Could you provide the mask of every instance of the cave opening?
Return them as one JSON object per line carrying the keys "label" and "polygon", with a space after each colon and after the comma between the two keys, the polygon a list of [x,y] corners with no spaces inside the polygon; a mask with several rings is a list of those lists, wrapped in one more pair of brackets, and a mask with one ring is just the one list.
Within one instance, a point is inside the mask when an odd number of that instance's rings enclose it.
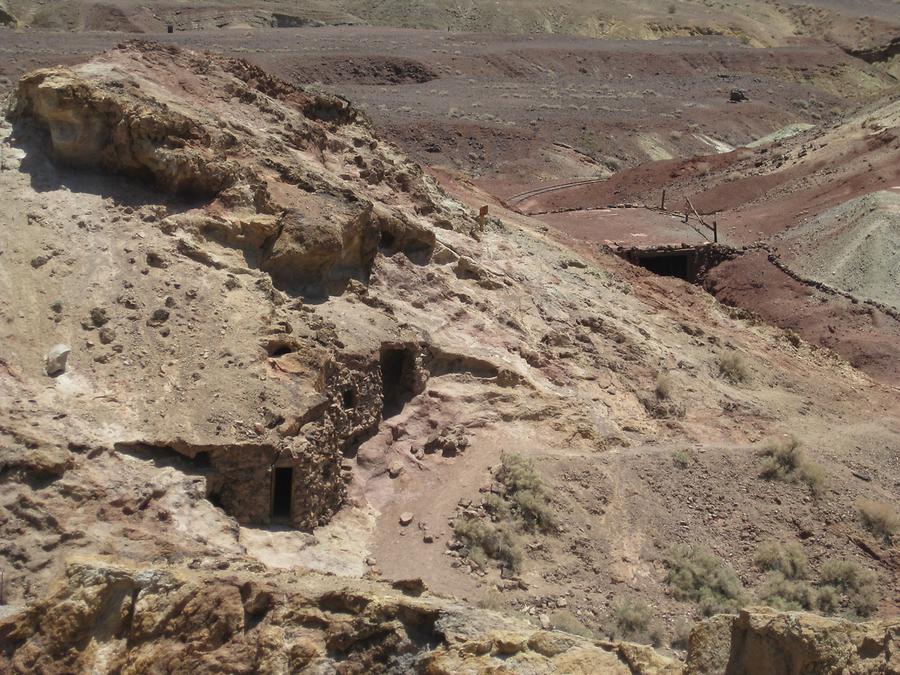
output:
{"label": "cave opening", "polygon": [[379,249],[382,251],[390,251],[395,247],[396,241],[394,234],[386,230],[381,230],[380,236]]}
{"label": "cave opening", "polygon": [[293,485],[293,467],[276,467],[273,474],[272,491],[272,518],[282,520],[291,518],[291,512]]}
{"label": "cave opening", "polygon": [[387,419],[400,413],[407,402],[411,400],[414,395],[414,381],[415,359],[413,350],[403,347],[387,347],[382,349],[380,358],[383,397],[383,418]]}
{"label": "cave opening", "polygon": [[689,277],[689,267],[688,255],[685,253],[673,253],[671,254],[661,254],[642,256],[638,258],[638,264],[648,270],[660,276],[665,276],[676,277],[688,281],[693,281]]}
{"label": "cave opening", "polygon": [[351,389],[347,389],[342,392],[341,397],[341,404],[343,409],[346,410],[353,409],[356,405],[356,395],[354,390]]}

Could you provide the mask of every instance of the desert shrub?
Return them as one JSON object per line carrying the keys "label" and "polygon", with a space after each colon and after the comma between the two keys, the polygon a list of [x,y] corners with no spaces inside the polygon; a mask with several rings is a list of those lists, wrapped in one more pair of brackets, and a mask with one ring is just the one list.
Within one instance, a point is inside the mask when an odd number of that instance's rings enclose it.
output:
{"label": "desert shrub", "polygon": [[687,545],[672,547],[664,561],[669,569],[667,579],[677,600],[696,602],[705,616],[736,610],[742,603],[744,592],[742,584],[734,571],[713,553],[706,548]]}
{"label": "desert shrub", "polygon": [[504,519],[509,517],[509,507],[506,501],[496,494],[490,493],[483,499],[482,504],[485,510],[486,511],[494,516],[498,519]]}
{"label": "desert shrub", "polygon": [[674,3],[670,3],[667,8],[668,14],[675,14],[676,12],[676,6]]}
{"label": "desert shrub", "polygon": [[801,449],[799,440],[795,436],[780,440],[772,440],[766,443],[760,451],[760,455],[764,458],[761,469],[760,476],[768,480],[777,480],[790,483],[803,482],[807,484],[814,494],[820,494],[824,491],[827,481],[824,469],[819,465],[807,459]]}
{"label": "desert shrub", "polygon": [[629,599],[622,599],[613,606],[612,617],[613,633],[614,637],[631,641],[659,645],[662,640],[662,633],[658,625],[654,620],[651,608],[643,602]]}
{"label": "desert shrub", "polygon": [[875,535],[881,537],[888,543],[892,543],[894,538],[900,531],[900,517],[890,504],[868,500],[862,500],[856,504],[860,516],[865,527]]}
{"label": "desert shrub", "polygon": [[501,467],[497,478],[506,486],[506,497],[511,503],[516,514],[520,517],[525,528],[530,531],[537,530],[545,532],[555,529],[557,525],[556,518],[550,507],[542,481],[535,471],[533,463],[528,459],[513,453],[503,454]]}
{"label": "desert shrub", "polygon": [[656,381],[655,392],[657,399],[662,400],[669,400],[672,396],[674,385],[672,378],[666,372],[660,372],[657,377]]}
{"label": "desert shrub", "polygon": [[835,587],[829,585],[825,585],[817,588],[816,606],[819,611],[825,614],[832,614],[836,612],[840,602],[840,595]]}
{"label": "desert shrub", "polygon": [[769,606],[781,610],[809,610],[818,607],[818,595],[816,589],[806,581],[789,578],[779,571],[772,571],[765,579],[757,593],[760,600]]}
{"label": "desert shrub", "polygon": [[692,455],[686,450],[681,449],[676,451],[673,455],[673,462],[676,467],[683,469],[689,467],[693,460]]}
{"label": "desert shrub", "polygon": [[494,525],[473,517],[464,516],[456,519],[454,526],[455,536],[469,548],[469,559],[483,567],[487,558],[501,561],[507,564],[514,570],[520,569],[523,557],[521,547],[514,529],[510,523],[505,522]]}
{"label": "desert shrub", "polygon": [[576,635],[589,638],[593,638],[594,634],[592,630],[583,624],[574,613],[566,609],[560,609],[553,612],[550,616],[551,623],[555,629]]}
{"label": "desert shrub", "polygon": [[623,166],[622,162],[618,159],[614,157],[603,157],[602,160],[602,164],[610,171],[614,173],[620,171]]}
{"label": "desert shrub", "polygon": [[749,369],[743,357],[735,351],[731,350],[720,354],[718,362],[719,373],[727,380],[734,384],[739,384],[747,382],[750,376]]}
{"label": "desert shrub", "polygon": [[788,579],[805,579],[809,571],[808,559],[801,545],[795,542],[785,544],[775,541],[769,541],[762,544],[757,552],[756,561],[760,568],[766,571],[778,572]]}
{"label": "desert shrub", "polygon": [[543,494],[529,491],[515,493],[512,498],[526,530],[533,531],[550,532],[556,529],[558,525],[557,519]]}
{"label": "desert shrub", "polygon": [[877,575],[856,563],[846,560],[833,560],[825,563],[822,569],[821,577],[823,582],[846,595],[849,607],[858,615],[863,617],[868,616],[877,609],[880,596],[877,586]]}

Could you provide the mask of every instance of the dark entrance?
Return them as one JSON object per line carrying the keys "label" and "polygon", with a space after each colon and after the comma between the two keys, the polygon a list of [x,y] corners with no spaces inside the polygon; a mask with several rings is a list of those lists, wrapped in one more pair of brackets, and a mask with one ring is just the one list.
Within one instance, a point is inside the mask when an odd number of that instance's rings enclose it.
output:
{"label": "dark entrance", "polygon": [[641,256],[638,260],[639,265],[658,275],[676,277],[689,281],[688,262],[688,256],[683,253],[679,254],[667,254],[648,256]]}
{"label": "dark entrance", "polygon": [[289,519],[291,515],[292,492],[293,486],[293,467],[277,467],[274,472],[272,494],[272,517],[278,519]]}
{"label": "dark entrance", "polygon": [[396,348],[388,347],[381,350],[381,371],[383,391],[383,418],[387,419],[400,413],[405,405],[414,395],[413,389],[415,361],[412,351],[406,348]]}

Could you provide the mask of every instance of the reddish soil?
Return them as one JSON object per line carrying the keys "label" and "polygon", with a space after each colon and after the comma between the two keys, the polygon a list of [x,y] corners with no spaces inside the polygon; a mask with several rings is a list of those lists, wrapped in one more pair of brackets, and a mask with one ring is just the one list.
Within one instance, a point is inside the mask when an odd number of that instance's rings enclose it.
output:
{"label": "reddish soil", "polygon": [[[364,27],[328,27],[205,31],[147,34],[148,39],[243,57],[292,82],[321,82],[365,109],[381,132],[421,163],[466,171],[496,195],[508,195],[545,180],[606,176],[610,171],[641,164],[652,158],[647,143],[679,158],[713,152],[708,136],[736,147],[790,123],[823,121],[892,84],[881,70],[832,46],[811,42],[775,49],[754,49],[723,37],[686,38],[651,41],[595,40],[562,36],[508,36]],[[31,30],[0,32],[0,76],[13,80],[30,68],[78,61],[122,41],[122,34],[101,33],[61,34]],[[751,100],[738,106],[727,101],[732,88],[745,89]]]}
{"label": "reddish soil", "polygon": [[796,332],[809,342],[830,349],[875,379],[890,384],[900,382],[900,321],[875,307],[822,291],[794,279],[769,261],[765,251],[750,252],[710,270],[706,280],[707,289],[725,304],[752,310],[767,322]]}

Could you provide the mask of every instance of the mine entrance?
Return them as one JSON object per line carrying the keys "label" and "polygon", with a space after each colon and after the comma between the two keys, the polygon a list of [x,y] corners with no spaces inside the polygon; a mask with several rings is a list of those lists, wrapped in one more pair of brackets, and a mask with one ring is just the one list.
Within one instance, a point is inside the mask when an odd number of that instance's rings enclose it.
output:
{"label": "mine entrance", "polygon": [[690,281],[688,256],[684,253],[677,254],[666,254],[647,256],[642,256],[637,259],[639,265],[658,275],[675,277]]}
{"label": "mine entrance", "polygon": [[737,250],[722,244],[708,243],[696,245],[664,245],[653,247],[637,247],[612,249],[615,253],[633,264],[643,267],[649,271],[662,276],[676,277],[692,283],[701,283],[707,272],[724,261],[731,259],[737,255]]}
{"label": "mine entrance", "polygon": [[272,498],[272,517],[275,519],[289,519],[291,516],[291,510],[293,483],[293,467],[277,467],[274,471],[273,479]]}
{"label": "mine entrance", "polygon": [[400,413],[404,406],[414,395],[413,387],[415,360],[412,350],[401,347],[382,348],[380,361],[383,392],[383,418],[387,419]]}

